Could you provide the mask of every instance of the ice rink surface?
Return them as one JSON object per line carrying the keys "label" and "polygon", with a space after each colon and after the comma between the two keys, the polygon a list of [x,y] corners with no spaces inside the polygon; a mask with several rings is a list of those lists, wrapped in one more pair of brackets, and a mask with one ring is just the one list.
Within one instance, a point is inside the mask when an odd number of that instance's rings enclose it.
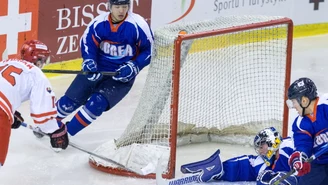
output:
{"label": "ice rink surface", "polygon": [[[36,139],[30,130],[23,128],[12,131],[9,151],[5,165],[1,168],[0,179],[0,185],[109,185],[156,185],[155,180],[136,179],[111,175],[98,171],[90,167],[88,163],[88,159],[89,155],[70,147],[66,150],[59,153],[53,152],[50,148],[49,138]],[[147,69],[144,69],[139,75],[133,88],[126,98],[110,111],[105,113],[90,126],[72,138],[71,141],[91,151],[103,143],[111,139],[119,137],[129,122],[137,105],[147,73]],[[320,94],[328,92],[327,74],[328,68],[328,35],[319,36],[294,39],[293,51],[292,80],[305,76],[311,78],[316,84]],[[219,144],[215,144],[201,144],[189,146],[185,146],[178,148],[178,152],[177,177],[181,177],[179,170],[179,166],[184,163],[206,158],[219,148],[221,151],[221,157],[223,160],[243,154],[254,154],[254,149],[248,146]],[[63,95],[74,76],[70,75],[50,79],[58,98]],[[25,103],[19,109],[28,124],[33,122],[29,117],[29,104]],[[216,182],[210,184],[249,184],[257,184],[254,182],[245,183],[241,182],[230,183],[226,182]],[[290,111],[289,126],[297,112]]]}

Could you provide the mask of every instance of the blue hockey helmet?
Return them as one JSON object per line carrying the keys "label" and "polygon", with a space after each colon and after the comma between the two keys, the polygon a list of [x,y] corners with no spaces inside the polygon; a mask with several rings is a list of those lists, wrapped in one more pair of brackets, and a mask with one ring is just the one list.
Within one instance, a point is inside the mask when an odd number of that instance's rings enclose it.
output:
{"label": "blue hockey helmet", "polygon": [[[273,156],[274,156],[277,150],[279,150],[280,145],[282,141],[282,138],[278,131],[273,127],[269,127],[262,130],[255,136],[254,141],[254,148],[257,154],[260,155],[266,164],[267,166],[271,166],[273,164],[274,160]],[[262,152],[263,148],[262,148],[264,144],[267,144],[267,149],[266,154],[263,154]]]}
{"label": "blue hockey helmet", "polygon": [[130,4],[130,0],[109,0],[109,3],[112,5],[119,5]]}
{"label": "blue hockey helmet", "polygon": [[301,103],[301,99],[303,96],[308,98],[310,101],[315,99],[317,96],[317,90],[316,86],[312,80],[308,78],[304,77],[303,78],[299,78],[299,79],[292,83],[288,89],[288,99],[296,99],[300,105]]}

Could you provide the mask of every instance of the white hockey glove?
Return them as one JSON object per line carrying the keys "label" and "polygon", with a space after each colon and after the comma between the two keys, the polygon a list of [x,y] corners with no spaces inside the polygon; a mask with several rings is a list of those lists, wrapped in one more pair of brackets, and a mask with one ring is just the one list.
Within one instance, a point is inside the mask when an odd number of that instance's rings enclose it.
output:
{"label": "white hockey glove", "polygon": [[[259,174],[257,178],[257,185],[271,185],[282,178],[286,173],[284,172],[275,172],[271,170],[265,170]],[[280,185],[297,185],[298,183],[298,179],[293,175],[290,176],[279,184]]]}
{"label": "white hockey glove", "polygon": [[97,63],[93,60],[91,59],[87,59],[83,61],[82,65],[82,69],[83,71],[92,72],[92,74],[88,74],[87,76],[88,80],[92,81],[96,81],[102,78],[102,74],[97,72],[98,71],[97,67]]}
{"label": "white hockey glove", "polygon": [[137,65],[132,61],[128,61],[118,69],[115,71],[119,73],[112,78],[115,80],[120,81],[124,83],[128,82],[134,78],[139,73],[139,69]]}

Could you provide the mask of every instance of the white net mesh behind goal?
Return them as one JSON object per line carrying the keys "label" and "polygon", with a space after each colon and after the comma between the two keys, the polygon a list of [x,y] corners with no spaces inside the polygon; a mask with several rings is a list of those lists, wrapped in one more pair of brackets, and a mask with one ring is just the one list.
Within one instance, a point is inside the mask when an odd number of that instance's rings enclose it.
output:
{"label": "white net mesh behind goal", "polygon": [[[157,164],[149,158],[158,158],[162,153],[169,161],[171,147],[176,147],[171,142],[172,134],[172,107],[178,108],[177,140],[179,145],[194,142],[201,142],[214,141],[240,143],[252,143],[254,135],[262,128],[273,126],[281,131],[283,125],[285,89],[286,77],[290,75],[287,70],[288,24],[265,24],[252,29],[252,25],[259,25],[282,19],[282,17],[248,16],[228,16],[206,21],[182,23],[169,25],[155,31],[155,41],[154,50],[145,85],[138,106],[130,123],[121,137],[117,139],[115,143],[112,141],[101,146],[96,151],[115,159],[131,167],[135,164],[134,160],[141,161],[140,167],[152,163]],[[178,82],[172,72],[176,54],[174,42],[182,29],[189,34],[209,33],[194,38],[182,41],[179,70],[181,75]],[[178,104],[172,102],[172,83],[179,83]],[[98,165],[111,165],[91,157],[92,161]],[[144,155],[149,154],[145,159],[130,159],[137,157],[134,155]],[[222,30],[216,34],[209,34],[216,30]],[[131,148],[138,148],[136,152],[131,152]],[[162,165],[167,169],[166,163]],[[244,25],[243,29],[237,28]]]}

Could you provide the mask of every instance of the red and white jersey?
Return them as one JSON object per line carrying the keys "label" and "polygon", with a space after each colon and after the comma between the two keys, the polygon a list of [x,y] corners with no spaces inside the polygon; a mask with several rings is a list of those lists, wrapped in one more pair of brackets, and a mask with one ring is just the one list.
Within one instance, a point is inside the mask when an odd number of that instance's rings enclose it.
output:
{"label": "red and white jersey", "polygon": [[8,60],[0,61],[0,108],[3,109],[11,120],[9,121],[13,122],[13,114],[22,103],[30,99],[30,112],[35,124],[45,133],[51,133],[59,128],[56,120],[57,112],[55,105],[55,94],[52,90],[51,85],[47,78],[40,69],[31,63],[23,60],[17,59],[10,59]]}

